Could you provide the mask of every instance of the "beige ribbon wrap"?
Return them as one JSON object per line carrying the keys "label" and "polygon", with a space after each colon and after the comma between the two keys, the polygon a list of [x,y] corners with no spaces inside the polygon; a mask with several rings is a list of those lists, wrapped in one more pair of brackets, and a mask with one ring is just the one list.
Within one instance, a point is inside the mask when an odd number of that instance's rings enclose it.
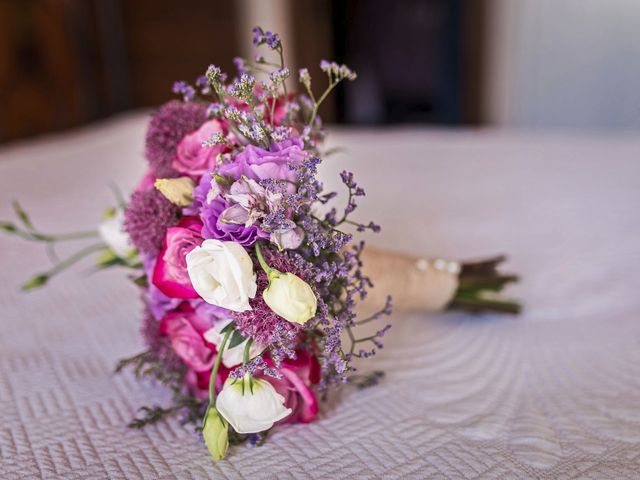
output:
{"label": "beige ribbon wrap", "polygon": [[368,297],[357,306],[358,315],[363,318],[371,315],[383,308],[388,294],[393,297],[393,312],[434,312],[444,309],[452,299],[458,287],[458,278],[461,267],[459,263],[440,259],[429,260],[424,258],[377,249],[369,246],[364,249],[361,257],[363,264],[363,273],[370,278],[374,286],[369,292]]}

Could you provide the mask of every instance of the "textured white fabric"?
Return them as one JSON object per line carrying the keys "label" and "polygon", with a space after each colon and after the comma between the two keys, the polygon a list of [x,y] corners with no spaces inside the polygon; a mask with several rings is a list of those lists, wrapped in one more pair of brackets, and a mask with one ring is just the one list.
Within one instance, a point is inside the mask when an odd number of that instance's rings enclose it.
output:
{"label": "textured white fabric", "polygon": [[[335,131],[331,142],[348,150],[329,158],[324,169],[328,185],[337,185],[334,174],[344,168],[352,169],[368,192],[358,216],[374,218],[385,226],[375,244],[415,253],[466,258],[505,252],[511,255],[510,269],[522,273],[525,281],[511,292],[525,300],[527,308],[521,318],[452,314],[395,318],[384,349],[362,369],[386,369],[383,384],[363,391],[346,389],[316,424],[280,427],[262,448],[234,447],[228,461],[213,464],[196,434],[172,420],[136,432],[125,427],[140,405],[166,401],[163,389],[110,373],[117,359],[141,350],[137,293],[119,270],[92,275],[87,265],[65,274],[43,291],[21,295],[18,284],[48,263],[42,248],[0,235],[0,479],[55,478],[73,479],[308,478],[638,478],[640,470],[640,238],[640,140],[629,137],[567,137],[488,132],[391,131]],[[9,199],[20,198],[42,230],[61,231],[94,225],[110,201],[109,180],[129,191],[143,171],[144,116],[133,115],[69,135],[25,143],[0,150],[0,218],[10,217]]]}

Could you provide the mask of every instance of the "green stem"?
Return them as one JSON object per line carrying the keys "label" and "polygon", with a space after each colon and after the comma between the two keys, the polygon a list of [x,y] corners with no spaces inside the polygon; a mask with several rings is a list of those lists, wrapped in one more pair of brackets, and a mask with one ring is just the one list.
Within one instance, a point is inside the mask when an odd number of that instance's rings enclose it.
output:
{"label": "green stem", "polygon": [[312,126],[314,121],[316,117],[320,106],[328,95],[339,82],[339,80],[335,82],[332,79],[328,87],[318,100],[317,102],[314,102],[314,105],[310,119],[307,126]]}
{"label": "green stem", "polygon": [[354,335],[350,326],[347,326],[346,330],[347,330],[348,335],[351,342],[350,352],[348,352],[352,355],[353,355],[355,348],[356,343],[357,343]]}
{"label": "green stem", "polygon": [[30,241],[38,241],[50,243],[61,241],[78,240],[80,239],[95,238],[99,235],[97,231],[91,231],[75,232],[55,235],[53,234],[46,234],[35,231],[28,231],[16,228],[12,231],[5,229],[8,233],[13,234]]}
{"label": "green stem", "polygon": [[272,275],[272,274],[277,271],[269,266],[265,260],[262,253],[261,248],[259,243],[256,243],[255,246],[256,255],[259,263],[261,267],[269,277],[270,279]]}
{"label": "green stem", "polygon": [[489,300],[478,298],[454,298],[451,303],[447,307],[447,309],[457,309],[466,310],[475,313],[489,312],[489,311],[515,314],[519,314],[523,308],[517,301],[503,300]]}
{"label": "green stem", "polygon": [[253,342],[253,338],[249,338],[246,343],[244,348],[243,355],[243,365],[247,365],[250,359],[249,357],[250,353],[250,349]]}
{"label": "green stem", "polygon": [[105,245],[103,243],[91,245],[82,249],[61,262],[57,264],[48,272],[50,276],[57,274],[76,263],[80,260],[92,253],[104,249]]}
{"label": "green stem", "polygon": [[[283,48],[281,44],[278,50],[280,57],[281,69],[283,69],[285,65],[284,63]],[[284,97],[286,98],[288,94],[286,83],[286,80],[282,82],[282,84],[284,93]]]}
{"label": "green stem", "polygon": [[270,124],[273,129],[274,123],[274,117],[276,101],[276,98],[275,91],[272,95],[272,102],[270,110]]}
{"label": "green stem", "polygon": [[225,334],[218,350],[215,362],[211,372],[209,388],[209,406],[205,415],[205,420],[206,420],[208,412],[211,407],[215,407],[216,399],[215,383],[216,383],[217,374],[223,355],[225,349],[228,341],[234,329],[229,329]]}
{"label": "green stem", "polygon": [[70,267],[90,254],[94,252],[102,250],[107,247],[101,243],[89,246],[77,252],[66,259],[56,264],[49,270],[36,275],[22,285],[22,290],[31,290],[42,286],[46,283],[53,277],[66,269]]}

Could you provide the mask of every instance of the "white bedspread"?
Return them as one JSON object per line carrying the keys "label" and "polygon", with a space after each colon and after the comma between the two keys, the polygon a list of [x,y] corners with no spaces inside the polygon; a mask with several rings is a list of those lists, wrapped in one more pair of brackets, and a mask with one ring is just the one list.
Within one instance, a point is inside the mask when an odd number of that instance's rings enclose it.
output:
{"label": "white bedspread", "polygon": [[[20,294],[18,284],[48,264],[41,246],[0,235],[0,478],[84,479],[303,478],[351,479],[358,478],[640,478],[640,138],[389,129],[385,130],[336,130],[331,140],[349,151],[327,159],[324,169],[328,185],[337,185],[336,172],[350,168],[368,192],[359,214],[362,219],[374,218],[385,227],[375,244],[418,253],[467,258],[508,252],[511,270],[522,273],[525,281],[510,292],[526,301],[526,311],[521,317],[461,315],[395,317],[384,348],[364,369],[384,369],[388,374],[379,386],[362,391],[347,389],[315,425],[280,427],[262,448],[234,447],[228,461],[213,464],[196,434],[176,421],[163,422],[138,432],[125,427],[140,405],[165,401],[163,389],[110,373],[117,359],[140,351],[138,294],[120,271],[89,275],[88,265],[66,273],[41,292]],[[145,115],[131,115],[74,133],[0,149],[0,220],[11,217],[10,199],[19,198],[42,230],[61,231],[93,227],[113,198],[106,184],[112,180],[128,192],[141,174]]]}

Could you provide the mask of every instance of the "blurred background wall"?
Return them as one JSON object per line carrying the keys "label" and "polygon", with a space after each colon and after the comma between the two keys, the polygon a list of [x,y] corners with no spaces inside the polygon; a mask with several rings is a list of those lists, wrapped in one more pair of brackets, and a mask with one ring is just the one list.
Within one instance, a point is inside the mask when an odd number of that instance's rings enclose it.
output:
{"label": "blurred background wall", "polygon": [[483,113],[485,121],[504,125],[513,125],[531,128],[567,128],[587,130],[640,130],[640,0],[491,0],[490,5],[491,14],[487,18],[487,63],[484,68],[486,76]]}
{"label": "blurred background wall", "polygon": [[359,72],[359,81],[344,86],[322,112],[325,121],[355,124],[416,123],[453,126],[496,125],[529,128],[565,128],[595,130],[634,130],[640,128],[640,0],[188,0],[0,0],[0,143],[81,125],[122,111],[156,106],[172,97],[171,86],[175,79],[194,80],[212,62],[231,72],[233,56],[251,54],[250,29],[255,23],[280,32],[285,42],[287,61],[294,71],[301,65],[313,66],[312,75],[321,78],[317,65],[322,57],[345,62]]}

